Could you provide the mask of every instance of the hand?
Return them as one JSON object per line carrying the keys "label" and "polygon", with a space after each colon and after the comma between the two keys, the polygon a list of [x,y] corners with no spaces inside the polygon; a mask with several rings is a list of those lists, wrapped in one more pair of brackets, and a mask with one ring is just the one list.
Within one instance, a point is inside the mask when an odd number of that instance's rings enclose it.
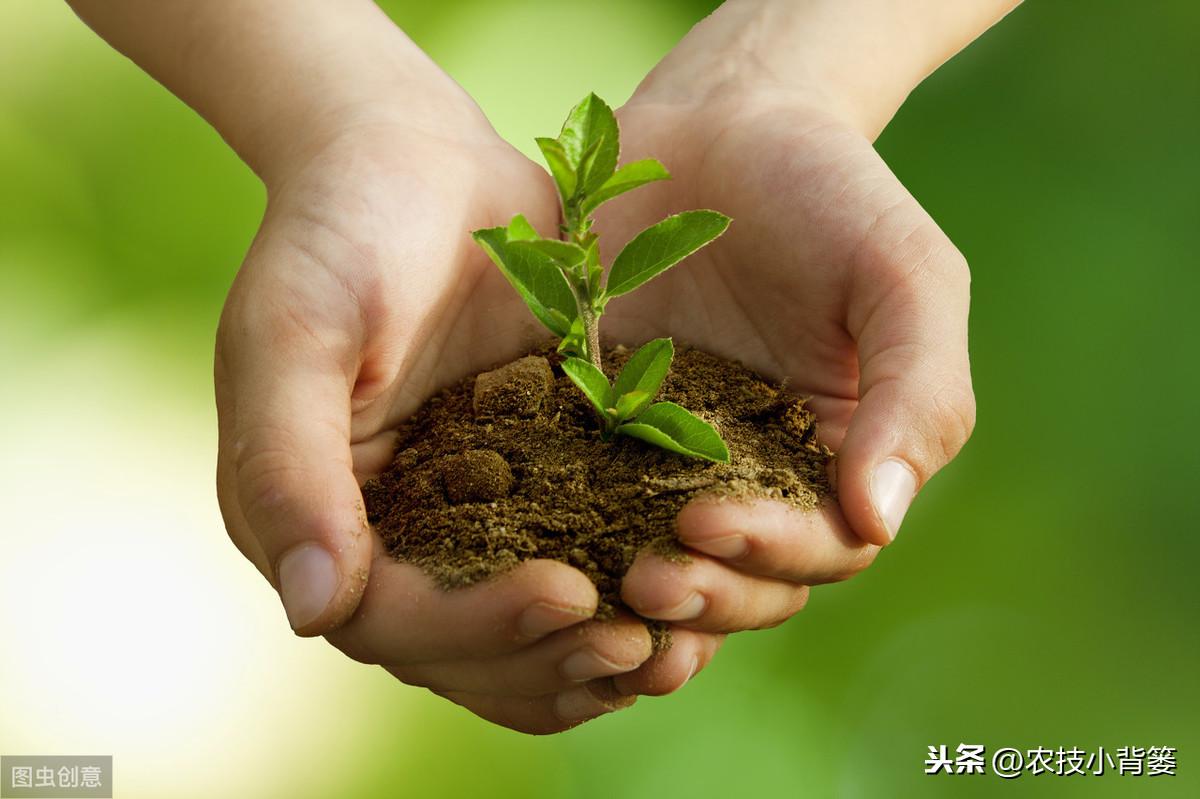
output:
{"label": "hand", "polygon": [[[441,385],[518,354],[536,324],[466,231],[504,223],[518,210],[548,231],[558,216],[549,177],[498,139],[471,102],[368,0],[340,3],[220,0],[189,4],[188,14],[151,0],[70,0],[90,26],[209,120],[268,185],[268,213],[221,316],[215,365],[219,423],[218,494],[232,540],[280,592],[292,626],[301,635],[323,635],[357,659],[385,664],[403,680],[423,684],[493,721],[526,731],[549,732],[630,702],[633,694],[672,691],[713,655],[723,630],[759,626],[789,613],[805,596],[800,586],[860,569],[895,530],[911,493],[966,439],[972,416],[965,352],[965,270],[956,254],[844,119],[886,119],[886,102],[856,117],[758,92],[734,92],[738,103],[709,104],[692,64],[712,60],[708,46],[749,20],[750,42],[765,31],[790,37],[789,20],[818,35],[803,48],[790,41],[774,53],[875,52],[888,43],[912,43],[896,64],[861,58],[869,94],[898,97],[984,21],[1015,0],[925,0],[920,13],[871,0],[777,4],[759,0],[732,0],[688,37],[623,114],[631,132],[627,156],[647,149],[676,169],[677,181],[665,190],[644,189],[642,204],[604,223],[627,233],[659,210],[710,204],[739,217],[732,232],[695,261],[613,307],[625,314],[609,331],[632,340],[667,331],[780,376],[815,396],[828,444],[841,447],[841,505],[816,521],[775,508],[743,513],[697,504],[680,515],[684,540],[734,564],[705,560],[656,589],[649,579],[657,564],[639,560],[626,583],[628,601],[656,616],[693,581],[707,601],[699,618],[680,621],[674,648],[648,661],[649,639],[639,622],[594,625],[595,590],[582,574],[558,562],[531,561],[505,577],[466,591],[443,593],[415,568],[393,562],[366,528],[358,484],[391,458],[391,429]],[[896,458],[883,503],[873,511],[866,474]],[[745,534],[747,553],[733,553],[728,532]],[[667,304],[672,290],[685,291],[686,311]],[[918,19],[923,36],[895,35]],[[771,65],[759,50],[752,64],[769,74]]]}
{"label": "hand", "polygon": [[[603,208],[597,228],[603,241],[622,242],[664,215],[692,208],[713,208],[734,217],[729,232],[686,262],[608,307],[607,332],[619,340],[640,341],[665,334],[746,364],[810,397],[822,441],[834,450],[838,499],[809,514],[775,502],[741,503],[694,500],[678,517],[679,538],[695,551],[692,564],[681,565],[644,553],[624,580],[622,598],[639,613],[700,633],[722,633],[777,625],[804,606],[810,585],[847,578],[865,568],[894,537],[916,491],[957,453],[974,427],[974,406],[967,355],[968,271],[961,255],[880,159],[865,136],[820,91],[723,91],[695,99],[690,88],[696,69],[673,69],[693,56],[687,39],[620,112],[624,161],[653,156],[665,162],[674,180],[651,185]],[[712,36],[703,24],[688,38]]]}
{"label": "hand", "polygon": [[[611,623],[588,622],[597,607],[597,591],[582,573],[556,561],[529,561],[511,573],[468,590],[443,591],[417,568],[394,561],[364,522],[359,484],[391,462],[395,427],[437,389],[487,365],[519,355],[537,325],[507,283],[470,239],[469,230],[501,224],[520,210],[547,231],[557,223],[557,203],[547,174],[499,139],[475,109],[458,114],[453,134],[411,130],[392,122],[358,121],[273,185],[264,222],[229,295],[218,332],[216,370],[220,436],[218,486],[221,508],[233,541],[280,592],[290,623],[300,635],[322,635],[358,661],[382,664],[401,680],[432,690],[499,724],[530,732],[552,732],[632,702],[635,697],[617,693],[608,677],[636,669],[650,656],[650,638],[643,624],[630,616]],[[626,678],[630,693],[657,680],[661,665]]]}

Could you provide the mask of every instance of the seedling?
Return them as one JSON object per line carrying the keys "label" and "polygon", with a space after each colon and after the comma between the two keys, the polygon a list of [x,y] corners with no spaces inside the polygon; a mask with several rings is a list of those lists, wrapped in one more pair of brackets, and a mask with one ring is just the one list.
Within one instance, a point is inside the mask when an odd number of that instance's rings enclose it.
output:
{"label": "seedling", "polygon": [[610,299],[629,293],[724,233],[731,219],[713,210],[695,210],[673,215],[639,233],[619,252],[605,278],[597,235],[591,231],[594,211],[604,203],[632,189],[670,177],[664,166],[655,159],[638,160],[618,168],[619,129],[611,108],[592,93],[571,111],[558,137],[536,139],[557,186],[562,212],[559,238],[542,238],[525,217],[517,214],[507,226],[473,231],[473,235],[542,324],[561,339],[557,350],[567,356],[562,369],[594,406],[602,423],[602,436],[628,435],[681,454],[728,463],[728,448],[711,425],[673,402],[654,402],[675,352],[670,338],[655,339],[642,346],[630,359],[612,384],[604,374],[599,339],[599,321]]}

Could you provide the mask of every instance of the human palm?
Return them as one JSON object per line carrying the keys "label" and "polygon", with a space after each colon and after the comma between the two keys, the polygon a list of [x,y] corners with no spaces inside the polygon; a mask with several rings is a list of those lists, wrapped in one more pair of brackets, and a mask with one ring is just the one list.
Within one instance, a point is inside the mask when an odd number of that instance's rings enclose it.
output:
{"label": "human palm", "polygon": [[[839,502],[807,515],[770,502],[748,506],[697,501],[680,513],[679,533],[698,553],[687,567],[644,554],[624,580],[623,597],[640,614],[673,622],[675,647],[652,658],[646,629],[633,617],[606,624],[587,621],[596,605],[595,589],[580,572],[550,561],[530,561],[505,577],[465,591],[441,592],[417,568],[392,561],[364,522],[358,485],[389,462],[395,427],[441,386],[518,354],[540,332],[517,296],[469,238],[468,230],[504,224],[519,211],[546,233],[559,221],[549,175],[487,131],[460,138],[414,137],[389,129],[356,132],[352,140],[333,143],[273,191],[262,229],[230,295],[218,337],[217,382],[221,427],[219,494],[232,539],[279,590],[295,630],[323,635],[354,658],[384,665],[402,680],[430,688],[492,721],[530,732],[554,731],[631,702],[634,694],[674,691],[713,656],[725,633],[777,624],[804,605],[809,585],[848,576],[869,563],[890,534],[870,501],[867,473],[891,446],[927,477],[970,429],[960,401],[970,386],[937,372],[957,358],[958,324],[965,324],[965,271],[951,246],[859,135],[830,116],[806,107],[759,113],[635,102],[621,111],[625,159],[659,157],[675,175],[602,208],[597,228],[604,241],[620,243],[668,213],[707,206],[735,217],[727,236],[630,296],[613,301],[605,318],[605,336],[632,344],[662,334],[746,363],[812,397],[825,443],[839,450]],[[913,380],[934,389],[931,419],[913,421]]]}
{"label": "human palm", "polygon": [[608,240],[623,241],[651,220],[692,207],[714,208],[735,220],[726,234],[638,292],[614,301],[606,318],[611,333],[636,339],[668,333],[787,381],[792,390],[811,397],[829,444],[838,445],[857,402],[860,373],[853,327],[861,327],[886,291],[905,277],[903,266],[888,275],[888,257],[906,236],[915,255],[925,256],[937,249],[952,254],[952,246],[860,134],[827,113],[808,107],[739,116],[723,110],[631,105],[619,112],[627,160],[655,155],[666,163],[674,179],[650,186],[602,209],[598,227]]}
{"label": "human palm", "polygon": [[[406,140],[402,130],[357,131],[352,141],[336,141],[273,190],[262,227],[230,294],[219,331],[216,371],[221,443],[217,477],[222,509],[233,541],[280,591],[292,625],[303,634],[323,634],[355,659],[383,665],[406,682],[429,687],[493,721],[531,732],[553,731],[630,702],[605,677],[634,670],[651,655],[646,628],[631,618],[608,624],[586,621],[596,608],[596,591],[584,575],[560,562],[529,562],[503,578],[468,590],[444,593],[415,567],[393,561],[364,523],[358,485],[390,461],[396,426],[437,390],[477,370],[515,356],[535,335],[536,321],[470,237],[469,230],[505,223],[518,210],[549,231],[558,220],[554,191],[545,172],[486,130],[466,140]],[[655,671],[646,668],[639,679],[654,682]]]}
{"label": "human palm", "polygon": [[[606,319],[608,335],[634,342],[665,334],[751,366],[811,398],[822,441],[838,452],[839,501],[826,503],[818,514],[801,514],[775,502],[738,506],[697,502],[682,512],[678,529],[684,542],[710,554],[685,569],[649,555],[639,560],[625,580],[624,597],[637,610],[674,609],[658,616],[698,630],[720,632],[778,623],[802,606],[808,585],[845,578],[866,567],[894,534],[871,501],[871,471],[885,457],[902,457],[922,481],[955,453],[970,431],[973,415],[965,342],[968,274],[958,252],[886,166],[865,137],[835,116],[803,103],[755,109],[751,101],[706,102],[700,105],[642,102],[636,99],[620,111],[624,160],[656,156],[672,171],[673,180],[652,185],[602,209],[597,226],[603,240],[622,242],[665,214],[710,207],[734,218],[724,236],[635,293],[612,302]],[[913,398],[913,385],[928,387],[930,396]],[[684,606],[702,608],[699,616],[682,617]]]}

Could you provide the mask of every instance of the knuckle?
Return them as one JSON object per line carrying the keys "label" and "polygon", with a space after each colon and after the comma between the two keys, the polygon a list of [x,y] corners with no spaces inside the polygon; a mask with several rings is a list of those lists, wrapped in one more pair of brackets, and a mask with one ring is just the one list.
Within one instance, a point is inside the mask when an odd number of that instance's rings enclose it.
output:
{"label": "knuckle", "polygon": [[968,261],[959,249],[939,233],[941,241],[933,246],[930,257],[923,260],[923,268],[925,272],[956,289],[970,287],[971,275]]}
{"label": "knuckle", "polygon": [[239,496],[247,513],[271,511],[279,506],[285,499],[284,487],[290,483],[301,470],[290,456],[288,450],[281,445],[246,447],[236,452],[234,467]]}
{"label": "knuckle", "polygon": [[856,265],[877,277],[904,277],[912,273],[931,254],[944,248],[947,239],[930,219],[921,212],[915,201],[906,194],[875,210],[871,224],[866,230],[854,252]]}
{"label": "knuckle", "polygon": [[281,292],[268,290],[261,279],[250,279],[244,273],[236,279],[220,315],[216,331],[217,348],[231,363],[235,361],[239,345],[249,337],[256,338],[279,327],[279,323],[285,316],[284,308],[280,300]]}
{"label": "knuckle", "polygon": [[950,295],[963,300],[969,296],[970,272],[967,260],[959,250],[930,219],[909,225],[907,233],[890,242],[882,240],[865,242],[856,255],[856,267],[870,295],[879,298],[879,304],[893,308],[910,308],[916,311],[927,305],[929,298]]}
{"label": "knuckle", "polygon": [[977,413],[977,404],[969,380],[956,380],[944,386],[933,395],[933,418],[937,428],[937,440],[940,444],[942,461],[947,462],[955,457],[969,439],[975,428]]}
{"label": "knuckle", "polygon": [[327,281],[315,281],[316,285],[298,284],[293,280],[269,276],[256,276],[234,286],[219,319],[215,336],[219,370],[227,376],[243,371],[248,362],[243,353],[269,348],[274,352],[315,352],[335,363],[340,363],[360,346],[365,328],[361,310],[356,300],[340,303],[330,301],[330,297],[337,297],[343,290],[341,284],[326,285]]}
{"label": "knuckle", "polygon": [[955,289],[970,286],[970,271],[966,258],[944,234],[931,223],[916,236],[919,241],[909,258],[902,260],[900,268],[914,282],[932,280]]}

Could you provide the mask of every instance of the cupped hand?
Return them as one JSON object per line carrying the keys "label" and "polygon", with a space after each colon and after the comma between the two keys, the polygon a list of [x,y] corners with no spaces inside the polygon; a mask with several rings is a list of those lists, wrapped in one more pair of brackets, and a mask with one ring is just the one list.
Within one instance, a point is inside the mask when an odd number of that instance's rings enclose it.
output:
{"label": "cupped hand", "polygon": [[528,310],[471,239],[469,230],[503,224],[520,211],[548,232],[558,221],[555,195],[546,173],[500,140],[477,111],[465,111],[451,133],[407,129],[404,124],[371,120],[349,125],[269,188],[269,205],[259,232],[230,293],[219,327],[215,365],[219,423],[218,490],[221,508],[233,541],[280,593],[291,626],[301,635],[322,635],[355,659],[383,665],[401,680],[428,688],[499,724],[529,732],[552,732],[631,703],[637,687],[662,679],[660,661],[630,679],[633,692],[617,692],[610,676],[637,669],[649,658],[652,644],[643,623],[630,617],[604,623],[589,621],[597,606],[597,591],[583,574],[560,562],[532,561],[496,580],[465,590],[444,592],[416,568],[392,560],[365,522],[359,484],[391,461],[395,427],[437,389],[480,369],[516,356],[536,333]]}
{"label": "cupped hand", "polygon": [[623,600],[641,614],[701,633],[723,633],[776,625],[803,607],[811,585],[843,579],[865,568],[895,536],[909,504],[921,487],[960,450],[972,430],[975,412],[967,353],[969,275],[964,259],[878,156],[868,138],[835,113],[818,93],[726,91],[700,98],[672,97],[670,58],[619,113],[623,142],[622,161],[655,156],[669,168],[674,179],[643,188],[601,209],[597,229],[603,241],[620,243],[667,214],[694,208],[713,208],[734,218],[726,235],[632,294],[613,301],[605,318],[608,336],[635,342],[664,334],[746,364],[812,398],[821,440],[837,453],[834,469],[837,498],[808,513],[774,502],[741,503],[695,500],[678,517],[678,535],[694,552],[692,563],[682,566],[644,552],[623,581]]}

